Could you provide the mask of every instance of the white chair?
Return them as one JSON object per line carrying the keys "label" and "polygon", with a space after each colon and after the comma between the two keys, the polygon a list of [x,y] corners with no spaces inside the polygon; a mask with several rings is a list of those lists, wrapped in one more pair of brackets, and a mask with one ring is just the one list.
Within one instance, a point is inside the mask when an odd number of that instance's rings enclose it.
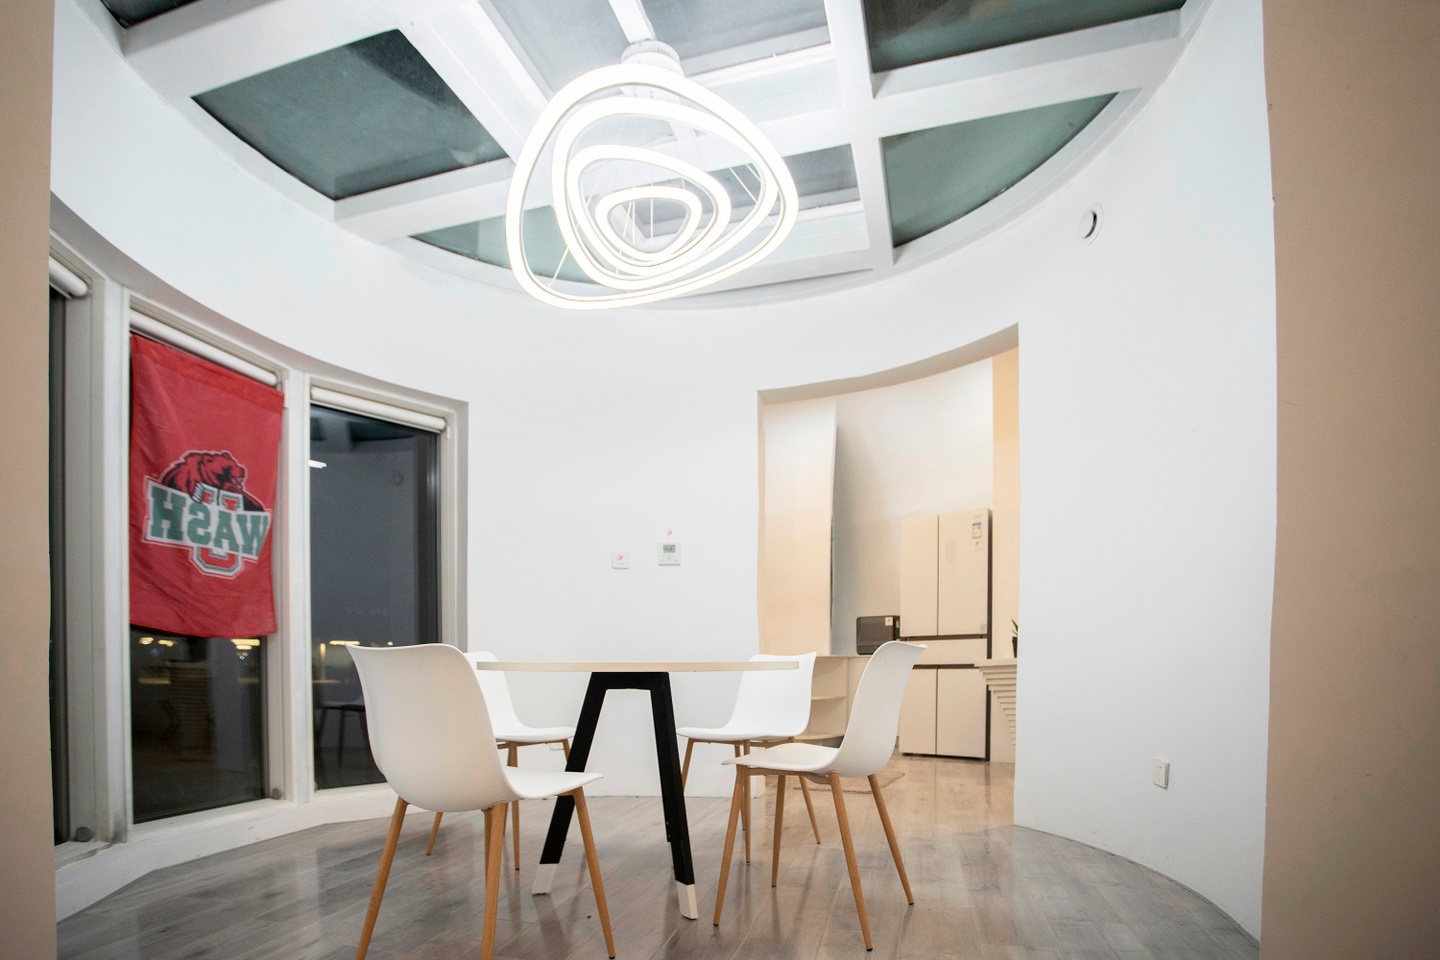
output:
{"label": "white chair", "polygon": [[[492,670],[474,670],[473,665],[478,662],[496,662],[499,658],[488,652],[464,653],[481,686],[498,748],[507,750],[507,764],[512,767],[518,766],[518,750],[519,746],[560,743],[567,759],[570,751],[570,740],[574,735],[576,727],[533,727],[520,720],[515,710],[507,681],[503,672]],[[516,802],[512,808],[513,858],[514,870],[520,870],[520,837],[519,806]],[[431,856],[443,815],[436,812],[426,855]]]}
{"label": "white chair", "polygon": [[527,770],[503,766],[494,748],[495,739],[481,686],[474,681],[474,665],[456,648],[438,643],[392,648],[350,647],[369,713],[369,739],[376,764],[398,795],[364,925],[356,960],[365,959],[408,804],[438,812],[485,810],[486,885],[481,955],[484,960],[493,958],[506,804],[569,794],[574,798],[608,955],[615,956],[607,906],[582,787],[600,777],[595,773]]}
{"label": "white chair", "polygon": [[893,641],[881,645],[871,657],[856,691],[845,736],[838,748],[795,742],[784,743],[724,762],[738,767],[717,894],[714,923],[719,924],[734,844],[737,818],[742,806],[742,795],[748,797],[750,776],[757,773],[778,775],[779,780],[776,798],[772,887],[777,883],[783,812],[784,784],[787,774],[828,779],[834,802],[859,920],[867,952],[873,948],[841,784],[840,777],[867,777],[908,902],[914,903],[898,845],[876,774],[886,765],[894,751],[901,705],[908,674],[925,646]]}
{"label": "white chair", "polygon": [[[723,726],[711,728],[681,727],[676,732],[688,740],[682,768],[682,790],[687,777],[695,743],[715,743],[732,745],[735,758],[749,752],[751,745],[790,741],[803,732],[809,722],[813,673],[816,654],[808,653],[796,656],[753,655],[751,661],[788,660],[797,662],[796,670],[751,671],[742,673],[736,700],[731,716]],[[817,844],[821,841],[808,784],[802,779],[800,783]],[[750,860],[750,806],[747,792],[742,812],[745,834],[745,860]]]}

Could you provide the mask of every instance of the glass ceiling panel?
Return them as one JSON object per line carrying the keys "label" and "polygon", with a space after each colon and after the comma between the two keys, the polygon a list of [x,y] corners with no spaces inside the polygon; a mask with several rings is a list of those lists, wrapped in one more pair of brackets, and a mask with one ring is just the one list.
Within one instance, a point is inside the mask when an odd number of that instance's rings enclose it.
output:
{"label": "glass ceiling panel", "polygon": [[600,66],[618,63],[628,42],[607,0],[484,0],[492,9],[552,92],[586,71]]}
{"label": "glass ceiling panel", "polygon": [[333,200],[504,157],[504,152],[400,31],[389,31],[248,77],[194,97],[197,103],[231,131],[279,167]]}
{"label": "glass ceiling panel", "polygon": [[176,8],[187,5],[196,0],[101,0],[105,7],[122,27],[128,27],[152,18]]}
{"label": "glass ceiling panel", "polygon": [[864,0],[872,70],[879,72],[981,50],[1179,9],[1184,0]]}
{"label": "glass ceiling panel", "polygon": [[[682,59],[703,56],[738,47],[767,41],[827,26],[823,0],[726,0],[722,3],[697,3],[693,0],[643,0],[643,5],[658,38],[674,47]],[[783,51],[771,50],[767,55]]]}
{"label": "glass ceiling panel", "polygon": [[786,157],[785,162],[795,181],[801,200],[800,209],[805,209],[858,199],[858,185],[850,144]]}
{"label": "glass ceiling panel", "polygon": [[[858,199],[858,188],[850,145],[845,145],[784,158],[801,196],[801,210]],[[504,220],[502,216],[415,235],[415,239],[475,260],[506,268],[510,266],[504,235]],[[562,279],[586,282],[590,280],[565,253],[564,244],[551,207],[526,210],[524,232],[529,262],[537,275],[553,276],[564,258],[559,274]],[[754,190],[757,186],[748,167],[711,171],[726,189],[735,205],[734,217],[741,217],[753,202],[744,184]],[[649,223],[641,223],[642,228],[650,228]]]}
{"label": "glass ceiling panel", "polygon": [[[590,283],[589,279],[568,255],[552,207],[543,207],[525,211],[524,232],[527,260],[536,276],[553,277],[557,275],[562,279]],[[510,264],[504,234],[504,216],[415,235],[416,239],[471,259],[507,268]]]}
{"label": "glass ceiling panel", "polygon": [[882,141],[894,245],[898,247],[959,219],[1012,187],[1043,164],[1098,115],[1115,95],[1106,95],[985,118],[888,137]]}

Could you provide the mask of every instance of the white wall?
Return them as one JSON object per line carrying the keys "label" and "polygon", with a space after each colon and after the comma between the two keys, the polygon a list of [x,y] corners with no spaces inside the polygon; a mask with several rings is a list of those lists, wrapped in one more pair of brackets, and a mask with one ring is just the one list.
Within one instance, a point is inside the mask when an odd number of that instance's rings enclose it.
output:
{"label": "white wall", "polygon": [[[469,402],[469,641],[504,654],[557,657],[744,656],[756,650],[757,390],[868,374],[947,351],[1018,323],[1026,359],[1021,382],[1025,663],[1022,667],[1016,810],[1019,823],[1065,834],[1149,864],[1197,889],[1257,933],[1264,798],[1267,660],[1274,531],[1274,308],[1268,165],[1258,6],[1248,0],[1217,0],[1172,78],[1124,134],[1033,213],[972,247],[877,284],[762,308],[650,309],[599,316],[561,315],[506,293],[471,286],[367,244],[289,204],[228,162],[130,73],[71,0],[59,0],[53,190],[78,216],[163,282],[267,337],[357,371]],[[620,724],[647,722],[635,702],[607,714],[593,761],[618,793],[654,789],[649,751],[625,751]],[[642,559],[669,530],[684,544],[683,567],[609,570],[609,551],[626,548]],[[724,716],[726,693],[687,680],[681,721],[704,722]],[[1092,246],[1074,236],[1078,213],[1096,200],[1105,204],[1105,228]],[[1159,754],[1175,764],[1168,793],[1149,785],[1149,760]],[[535,716],[574,713],[579,681],[561,681],[566,693]],[[724,792],[719,769],[691,771],[695,791]]]}
{"label": "white wall", "polygon": [[760,526],[760,575],[758,587],[760,649],[767,654],[791,656],[806,653],[829,655],[832,651],[830,629],[832,602],[833,506],[836,487],[837,406],[833,397],[762,405],[761,416],[763,475]]}
{"label": "white wall", "polygon": [[991,367],[989,359],[915,381],[843,395],[838,399],[834,526],[834,600],[832,606],[832,651],[840,654],[854,654],[856,616],[895,614],[900,611],[900,521],[909,516],[991,506],[993,434]]}

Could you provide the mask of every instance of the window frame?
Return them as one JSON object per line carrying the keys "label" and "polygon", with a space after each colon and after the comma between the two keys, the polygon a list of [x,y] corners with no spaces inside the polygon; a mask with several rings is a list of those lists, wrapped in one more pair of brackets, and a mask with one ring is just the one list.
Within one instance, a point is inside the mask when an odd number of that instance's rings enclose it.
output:
{"label": "window frame", "polygon": [[[303,462],[303,495],[306,509],[311,501],[311,472],[308,467],[309,426],[312,407],[344,411],[433,432],[437,435],[435,481],[438,487],[436,510],[437,641],[454,645],[464,636],[463,544],[460,485],[463,474],[456,421],[460,411],[422,402],[402,402],[396,394],[364,386],[356,380],[333,376],[310,376],[301,422],[307,459]],[[295,668],[304,670],[304,693],[313,717],[312,666],[308,654],[314,639],[310,636],[310,595],[307,575],[305,603],[306,642],[300,649]],[[310,792],[334,795],[369,787],[320,787],[314,776],[313,725],[304,743],[309,753]],[[304,523],[306,572],[310,571],[310,524]]]}
{"label": "window frame", "polygon": [[[311,384],[443,422],[438,445],[438,567],[441,641],[463,646],[465,631],[465,403],[342,369],[281,345],[200,307],[101,244],[91,244],[106,273],[52,231],[51,256],[90,285],[89,295],[67,302],[65,362],[65,583],[69,673],[67,681],[72,826],[92,826],[93,841],[56,844],[57,898],[62,918],[136,878],[145,871],[321,823],[382,814],[394,801],[386,784],[315,791],[309,617],[309,425]],[[272,546],[278,630],[266,640],[265,701],[267,788],[270,798],[134,824],[129,691],[128,593],[129,345],[133,313],[274,374],[285,398]],[[183,313],[170,305],[188,304]]]}

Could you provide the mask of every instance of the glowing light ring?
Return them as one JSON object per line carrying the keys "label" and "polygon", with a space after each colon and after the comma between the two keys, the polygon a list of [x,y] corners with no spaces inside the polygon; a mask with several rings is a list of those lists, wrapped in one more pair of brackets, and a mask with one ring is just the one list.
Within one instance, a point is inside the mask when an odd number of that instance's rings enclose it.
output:
{"label": "glowing light ring", "polygon": [[[696,84],[659,67],[638,63],[624,63],[597,69],[567,84],[542,112],[517,160],[507,199],[505,234],[512,270],[521,288],[542,301],[569,308],[590,309],[644,303],[685,294],[734,275],[772,253],[792,230],[798,211],[798,195],[782,158],[755,125],[724,100]],[[725,140],[749,157],[760,178],[759,197],[749,213],[734,225],[712,216],[712,224],[666,244],[675,256],[652,263],[655,252],[642,251],[620,238],[609,224],[608,213],[621,203],[648,198],[675,200],[658,186],[624,188],[602,198],[595,211],[606,210],[605,217],[592,217],[579,190],[580,174],[589,163],[575,163],[583,156],[593,161],[633,159],[618,154],[640,147],[587,147],[570,155],[575,140],[595,122],[631,114],[682,123]],[[523,217],[525,196],[552,135],[556,139],[551,176],[552,201],[562,236],[581,270],[617,293],[587,296],[539,281],[524,255]],[[619,88],[649,87],[682,97],[697,107],[624,95]],[[716,179],[691,166],[715,185],[703,184],[718,213],[721,198],[728,209],[728,194]],[[721,260],[773,220],[768,233],[751,250],[727,260]],[[655,165],[674,171],[683,162],[664,154],[640,150],[666,161]],[[608,90],[616,90],[614,95],[581,103]],[[684,180],[701,186],[701,178],[681,175]],[[689,224],[697,218],[686,202]]]}
{"label": "glowing light ring", "polygon": [[573,225],[586,223],[588,218],[576,213],[585,206],[579,186],[580,168],[601,160],[655,158],[640,161],[666,167],[705,186],[706,193],[718,204],[722,196],[727,210],[725,220],[719,224],[718,236],[730,226],[728,193],[712,177],[695,167],[661,153],[631,147],[607,145],[586,148],[571,155],[572,144],[592,125],[617,116],[641,116],[685,124],[724,139],[753,156],[753,146],[734,137],[724,122],[698,110],[669,102],[623,97],[613,97],[581,105],[556,129],[553,157],[567,159],[563,164],[552,160],[552,190],[557,200],[554,209],[566,242],[581,268],[598,283],[624,290],[657,287],[685,276],[726,254],[755,231],[757,221],[768,217],[779,189],[772,178],[763,176],[761,194],[749,215],[731,230],[730,236],[693,256],[672,265],[670,272],[651,272],[640,282],[602,270],[592,271],[573,237]]}
{"label": "glowing light ring", "polygon": [[[655,186],[625,188],[608,194],[597,203],[592,222],[582,219],[582,223],[593,222],[607,247],[621,253],[623,259],[636,265],[646,265],[668,261],[677,257],[698,230],[703,211],[701,201],[693,192],[679,188]],[[642,250],[618,234],[609,218],[616,208],[628,203],[640,201],[666,201],[679,204],[686,210],[685,219],[676,235],[663,247],[653,251]]]}
{"label": "glowing light ring", "polygon": [[[669,170],[700,188],[709,199],[715,212],[710,224],[688,249],[677,249],[675,259],[670,262],[678,276],[690,271],[681,267],[691,261],[697,245],[713,245],[729,224],[731,205],[728,194],[714,177],[694,166],[665,154],[641,148],[608,146],[583,148],[574,154],[563,170],[557,167],[555,173],[564,178],[560,185],[551,184],[556,200],[554,207],[562,236],[581,269],[596,282],[619,289],[643,289],[659,282],[653,269],[637,271],[626,268],[640,266],[648,259],[645,252],[627,243],[612,253],[607,251],[599,236],[600,206],[614,207],[608,200],[614,193],[601,198],[593,217],[584,214],[585,204],[580,183],[584,171],[597,163],[619,160],[643,163]],[[677,188],[650,185],[624,188],[627,199],[661,199]],[[592,248],[609,267],[596,262],[591,256]],[[699,203],[692,191],[680,191],[688,194]],[[666,262],[651,260],[650,266]]]}

